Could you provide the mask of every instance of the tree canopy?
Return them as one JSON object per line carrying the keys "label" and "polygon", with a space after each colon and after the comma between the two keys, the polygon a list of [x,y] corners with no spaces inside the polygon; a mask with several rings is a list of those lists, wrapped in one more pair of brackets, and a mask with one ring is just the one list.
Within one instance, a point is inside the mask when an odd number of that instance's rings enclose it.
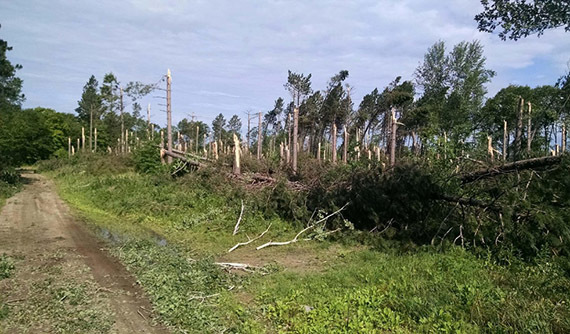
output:
{"label": "tree canopy", "polygon": [[515,0],[480,0],[485,10],[474,17],[478,24],[478,30],[491,33],[500,28],[499,37],[504,40],[508,39],[517,40],[533,34],[542,35],[546,30],[559,27],[565,27],[565,31],[570,31],[570,2],[565,0],[543,0],[537,1]]}

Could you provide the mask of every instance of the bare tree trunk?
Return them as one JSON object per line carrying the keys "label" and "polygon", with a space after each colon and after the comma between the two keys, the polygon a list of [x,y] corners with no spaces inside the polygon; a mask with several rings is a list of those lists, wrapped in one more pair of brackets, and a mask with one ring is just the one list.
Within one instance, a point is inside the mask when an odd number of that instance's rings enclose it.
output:
{"label": "bare tree trunk", "polygon": [[507,155],[508,137],[507,122],[508,121],[504,120],[503,135],[503,148],[502,146],[503,161],[506,161],[507,159]]}
{"label": "bare tree trunk", "polygon": [[332,136],[331,140],[332,148],[331,146],[332,158],[332,163],[335,164],[336,164],[337,160],[337,128],[336,123],[333,122],[332,129]]}
{"label": "bare tree trunk", "polygon": [[491,136],[487,136],[487,141],[488,143],[487,148],[491,163],[492,162],[494,162],[494,153],[492,145],[492,138]]}
{"label": "bare tree trunk", "polygon": [[[160,134],[161,138],[160,147],[161,151],[164,150],[164,134],[163,130],[160,130]],[[161,163],[164,164],[165,164],[164,156],[161,153]]]}
{"label": "bare tree trunk", "polygon": [[82,127],[81,138],[81,148],[84,153],[85,150],[85,134],[84,127]]}
{"label": "bare tree trunk", "polygon": [[97,152],[97,137],[98,139],[97,132],[97,128],[95,128],[94,131],[94,151]]}
{"label": "bare tree trunk", "polygon": [[396,147],[396,140],[397,136],[396,135],[397,129],[397,125],[395,113],[395,109],[393,108],[392,107],[391,114],[391,133],[390,154],[390,166],[394,166],[396,158],[395,159]]}
{"label": "bare tree trunk", "polygon": [[[168,68],[167,75],[167,92],[166,90],[167,96],[167,145],[168,145],[167,149],[169,153],[172,153],[172,131],[171,98],[171,73],[169,69]],[[167,160],[168,164],[170,164],[174,161],[171,155],[168,155]]]}
{"label": "bare tree trunk", "polygon": [[294,174],[298,173],[297,172],[297,168],[298,148],[297,142],[298,140],[298,112],[299,112],[298,108],[294,108],[294,117],[293,123],[294,121],[293,130],[293,146],[292,169]]}
{"label": "bare tree trunk", "polygon": [[123,114],[124,110],[123,97],[123,90],[121,86],[120,91],[120,111],[121,131],[121,135],[119,148],[121,153],[123,153],[125,149],[124,130],[124,119]]}
{"label": "bare tree trunk", "polygon": [[263,113],[259,112],[258,126],[258,133],[257,152],[257,160],[259,160],[261,159],[262,151],[262,141],[261,143],[262,137],[262,114]]}
{"label": "bare tree trunk", "polygon": [[93,136],[92,138],[93,130],[93,111],[91,106],[90,109],[90,116],[89,133],[89,151],[92,152],[92,142]]}
{"label": "bare tree trunk", "polygon": [[247,135],[246,152],[249,152],[250,138],[250,126],[251,120],[249,110],[248,113],[248,122]]}
{"label": "bare tree trunk", "polygon": [[151,131],[150,114],[150,108],[151,110],[150,102],[147,107],[147,140],[151,140]]}
{"label": "bare tree trunk", "polygon": [[514,154],[515,160],[519,160],[521,153],[522,141],[523,119],[524,99],[521,97],[519,97],[519,108],[517,116],[517,125],[515,135],[515,150]]}
{"label": "bare tree trunk", "polygon": [[348,133],[348,128],[346,124],[344,126],[344,132],[343,151],[343,163],[347,163],[348,145],[349,144],[348,139],[349,134]]}
{"label": "bare tree trunk", "polygon": [[317,150],[317,161],[319,161],[320,163],[321,159],[321,143],[319,140],[317,147],[318,145]]}
{"label": "bare tree trunk", "polygon": [[531,150],[532,136],[532,124],[531,113],[532,107],[531,102],[529,102],[527,103],[528,107],[528,115],[527,134],[527,152],[530,157]]}
{"label": "bare tree trunk", "polygon": [[561,145],[562,153],[565,153],[566,147],[566,138],[567,140],[566,126],[564,122],[562,124],[562,141]]}
{"label": "bare tree trunk", "polygon": [[71,139],[72,138],[68,137],[68,158],[71,158],[72,153],[71,149],[72,147],[71,143]]}
{"label": "bare tree trunk", "polygon": [[233,136],[234,144],[234,155],[233,174],[235,175],[239,175],[241,174],[240,163],[240,156],[241,152],[240,143],[238,138],[236,134],[234,132]]}
{"label": "bare tree trunk", "polygon": [[[288,147],[290,151],[292,146],[291,129],[292,129],[291,124],[291,115],[289,112],[288,117]],[[291,162],[290,161],[290,157],[288,157],[288,159],[287,163]]]}

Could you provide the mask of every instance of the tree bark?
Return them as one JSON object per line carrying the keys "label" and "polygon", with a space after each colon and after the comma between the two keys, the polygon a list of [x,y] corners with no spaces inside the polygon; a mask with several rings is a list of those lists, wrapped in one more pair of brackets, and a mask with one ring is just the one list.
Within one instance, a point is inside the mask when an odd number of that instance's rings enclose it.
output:
{"label": "tree bark", "polygon": [[517,125],[515,135],[515,149],[514,156],[515,160],[521,159],[520,158],[521,154],[522,142],[523,122],[523,118],[524,100],[522,97],[519,97],[519,108],[517,116]]}
{"label": "tree bark", "polygon": [[395,159],[396,147],[396,139],[397,125],[395,113],[395,109],[393,108],[392,107],[391,114],[391,131],[390,152],[390,166],[394,166],[396,158]]}
{"label": "tree bark", "polygon": [[298,108],[294,108],[294,114],[293,137],[293,146],[292,169],[294,174],[298,173],[297,172],[298,144],[297,146],[298,134],[298,112],[299,112]]}
{"label": "tree bark", "polygon": [[332,163],[335,164],[336,164],[337,160],[337,129],[336,122],[335,124],[333,121],[331,137],[332,135],[331,141],[331,145],[332,145],[331,149],[332,155]]}
{"label": "tree bark", "polygon": [[495,166],[478,170],[462,175],[461,178],[462,183],[464,184],[499,175],[521,170],[537,168],[546,167],[560,163],[561,159],[561,156],[548,156],[550,157],[545,157],[522,160],[504,164],[500,166]]}

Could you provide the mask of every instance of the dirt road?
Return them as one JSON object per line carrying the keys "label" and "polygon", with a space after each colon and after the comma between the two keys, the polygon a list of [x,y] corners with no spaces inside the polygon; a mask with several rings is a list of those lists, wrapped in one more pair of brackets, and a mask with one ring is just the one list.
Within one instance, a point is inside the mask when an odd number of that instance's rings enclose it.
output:
{"label": "dirt road", "polygon": [[151,306],[134,279],[119,262],[104,250],[104,245],[80,222],[73,218],[69,209],[57,194],[53,182],[38,174],[24,174],[26,184],[21,192],[8,199],[0,214],[0,254],[5,253],[15,260],[15,271],[11,278],[0,281],[0,307],[4,303],[9,310],[3,321],[0,311],[0,331],[18,333],[23,331],[49,333],[53,332],[132,333],[166,333],[164,329],[151,323]]}

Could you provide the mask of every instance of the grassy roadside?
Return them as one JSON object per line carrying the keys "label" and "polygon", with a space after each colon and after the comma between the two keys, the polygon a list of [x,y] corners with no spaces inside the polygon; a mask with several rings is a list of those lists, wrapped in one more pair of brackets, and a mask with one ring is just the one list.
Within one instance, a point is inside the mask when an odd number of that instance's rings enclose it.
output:
{"label": "grassy roadside", "polygon": [[[405,254],[393,250],[381,252],[365,247],[344,246],[337,243],[314,241],[256,251],[254,243],[227,256],[227,249],[250,236],[257,235],[271,223],[271,230],[260,242],[290,239],[299,226],[253,210],[246,210],[240,232],[236,237],[231,234],[244,196],[222,180],[206,183],[193,175],[174,181],[158,177],[142,176],[128,170],[110,173],[92,173],[68,166],[49,173],[56,181],[61,196],[86,220],[92,223],[110,242],[112,250],[135,275],[149,295],[161,319],[175,332],[230,332],[241,333],[280,332],[308,333],[461,332],[521,332],[562,333],[570,331],[570,281],[556,264],[544,259],[533,266],[513,260],[510,266],[499,266],[491,258],[482,259],[460,249],[437,252],[427,249]],[[252,274],[227,273],[212,263],[221,260],[266,266],[262,273]],[[246,208],[256,206],[246,198]]]}

